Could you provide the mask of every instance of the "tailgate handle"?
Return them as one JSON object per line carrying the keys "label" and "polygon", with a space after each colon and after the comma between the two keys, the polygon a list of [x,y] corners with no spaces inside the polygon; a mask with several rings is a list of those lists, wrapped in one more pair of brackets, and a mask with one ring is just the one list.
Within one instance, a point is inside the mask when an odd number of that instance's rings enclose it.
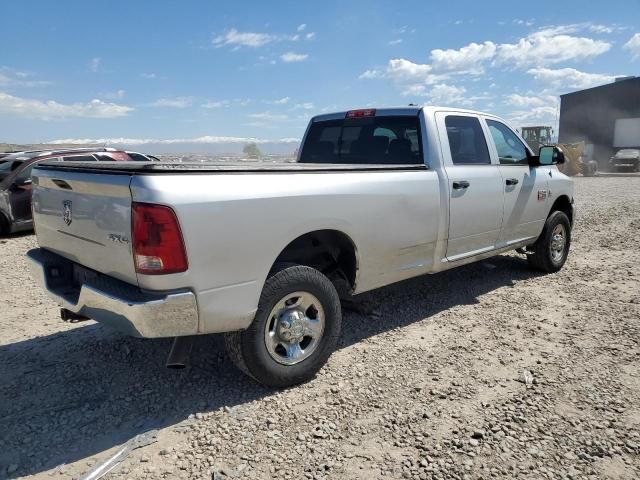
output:
{"label": "tailgate handle", "polygon": [[62,189],[68,190],[72,190],[72,187],[66,181],[58,179],[52,179],[52,182],[57,186]]}

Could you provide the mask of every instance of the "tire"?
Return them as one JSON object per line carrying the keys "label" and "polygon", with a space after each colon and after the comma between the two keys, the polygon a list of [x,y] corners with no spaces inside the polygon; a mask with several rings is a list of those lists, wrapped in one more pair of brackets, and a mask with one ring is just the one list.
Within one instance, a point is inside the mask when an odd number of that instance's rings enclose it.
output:
{"label": "tire", "polygon": [[10,228],[9,229],[9,224],[5,216],[0,211],[0,236],[3,237],[8,236]]}
{"label": "tire", "polygon": [[[284,388],[302,383],[311,379],[326,362],[335,348],[340,333],[342,316],[338,293],[327,277],[317,270],[310,267],[288,264],[272,272],[263,288],[254,320],[246,330],[225,334],[225,344],[228,355],[239,369],[260,383],[270,387]],[[313,327],[313,331],[306,327]]]}
{"label": "tire", "polygon": [[[565,263],[569,252],[571,240],[571,224],[566,214],[560,211],[555,211],[550,214],[545,223],[543,231],[533,246],[533,252],[527,255],[529,265],[535,269],[548,273],[553,273],[559,271]],[[563,235],[562,242],[556,235]]]}

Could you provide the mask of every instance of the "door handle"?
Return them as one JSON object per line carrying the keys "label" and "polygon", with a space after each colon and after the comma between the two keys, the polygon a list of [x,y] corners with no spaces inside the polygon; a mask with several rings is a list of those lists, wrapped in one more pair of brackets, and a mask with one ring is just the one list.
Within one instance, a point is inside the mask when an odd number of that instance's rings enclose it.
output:
{"label": "door handle", "polygon": [[506,179],[506,185],[509,186],[517,185],[519,182],[519,180],[515,178],[508,178],[510,179]]}
{"label": "door handle", "polygon": [[461,180],[457,181],[454,181],[453,184],[453,189],[466,189],[470,186],[470,182],[465,180]]}

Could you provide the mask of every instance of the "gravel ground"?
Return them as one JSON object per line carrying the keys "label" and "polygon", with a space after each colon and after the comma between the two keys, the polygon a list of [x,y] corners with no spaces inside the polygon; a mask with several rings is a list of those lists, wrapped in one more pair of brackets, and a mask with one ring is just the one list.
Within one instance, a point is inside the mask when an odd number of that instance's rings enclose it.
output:
{"label": "gravel ground", "polygon": [[[346,313],[341,345],[317,378],[305,385],[280,392],[261,387],[239,374],[225,357],[219,337],[200,338],[194,350],[194,367],[188,372],[167,371],[162,366],[171,341],[129,339],[91,322],[69,325],[57,320],[58,309],[33,283],[26,270],[25,251],[37,244],[30,234],[0,240],[0,477],[76,478],[112,454],[128,439],[151,428],[160,429],[157,443],[134,451],[108,478],[260,478],[422,479],[495,478],[597,478],[638,479],[640,470],[640,177],[577,178],[578,221],[569,261],[561,273],[545,276],[530,272],[521,256],[506,255],[441,274],[415,279],[364,295],[374,309],[368,314]],[[533,385],[525,385],[525,369],[533,375]]]}

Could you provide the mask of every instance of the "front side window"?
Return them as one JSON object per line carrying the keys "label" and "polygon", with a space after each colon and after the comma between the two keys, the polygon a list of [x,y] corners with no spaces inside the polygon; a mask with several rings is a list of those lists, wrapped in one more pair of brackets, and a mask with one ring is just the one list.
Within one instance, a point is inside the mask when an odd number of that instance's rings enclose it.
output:
{"label": "front side window", "polygon": [[13,181],[15,184],[19,185],[23,184],[28,180],[30,179],[33,170],[36,165],[36,163],[31,163],[31,164],[22,169],[16,176]]}
{"label": "front side window", "polygon": [[419,132],[419,121],[417,116],[381,116],[375,117],[319,121],[312,123],[307,134],[300,157],[300,163],[368,164],[410,165],[424,163]]}
{"label": "front side window", "polygon": [[528,160],[527,150],[524,145],[514,133],[505,125],[499,122],[492,120],[486,120],[497,150],[500,164],[507,165],[528,165]]}
{"label": "front side window", "polygon": [[486,141],[483,131],[478,118],[472,117],[450,115],[446,117],[445,121],[451,154],[452,160],[455,165],[476,164],[491,164]]}

